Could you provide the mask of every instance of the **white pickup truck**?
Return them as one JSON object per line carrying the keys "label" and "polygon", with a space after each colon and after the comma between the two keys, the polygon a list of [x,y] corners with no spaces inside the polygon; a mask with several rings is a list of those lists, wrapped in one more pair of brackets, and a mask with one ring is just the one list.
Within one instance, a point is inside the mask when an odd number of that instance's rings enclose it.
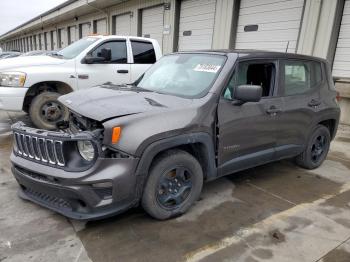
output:
{"label": "white pickup truck", "polygon": [[56,100],[59,96],[79,89],[88,88],[106,83],[121,84],[134,82],[154,63],[161,57],[161,50],[157,41],[149,38],[114,36],[90,36],[80,40],[57,52],[53,52],[39,56],[26,56],[8,59],[0,61],[0,109],[11,111],[25,111],[29,114],[34,125],[40,128],[51,130],[56,128],[57,122],[68,118],[68,110]]}

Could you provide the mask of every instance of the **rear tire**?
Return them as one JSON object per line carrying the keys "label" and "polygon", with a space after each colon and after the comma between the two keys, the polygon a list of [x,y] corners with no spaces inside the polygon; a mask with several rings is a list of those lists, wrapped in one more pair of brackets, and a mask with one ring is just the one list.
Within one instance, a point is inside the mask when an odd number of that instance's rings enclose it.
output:
{"label": "rear tire", "polygon": [[202,189],[203,181],[203,172],[201,166],[195,157],[185,151],[179,150],[169,150],[156,159],[150,170],[148,179],[145,186],[141,202],[144,209],[148,214],[157,219],[162,220],[181,215],[186,212],[199,197]]}
{"label": "rear tire", "polygon": [[62,95],[55,92],[43,92],[38,95],[33,99],[29,109],[29,114],[31,119],[33,123],[37,128],[49,130],[53,130],[57,129],[56,127],[56,123],[63,120],[68,120],[69,112],[67,108],[56,99]]}
{"label": "rear tire", "polygon": [[331,139],[329,129],[322,125],[317,125],[314,129],[310,137],[306,147],[304,151],[300,155],[296,157],[296,163],[300,166],[307,169],[314,169],[320,166],[326,158],[330,147],[330,143]]}

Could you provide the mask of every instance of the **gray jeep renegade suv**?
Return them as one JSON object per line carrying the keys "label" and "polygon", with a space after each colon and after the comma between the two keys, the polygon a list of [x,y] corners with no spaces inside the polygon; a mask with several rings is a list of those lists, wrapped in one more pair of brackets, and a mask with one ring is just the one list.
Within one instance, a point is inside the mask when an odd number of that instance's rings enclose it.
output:
{"label": "gray jeep renegade suv", "polygon": [[18,123],[13,126],[14,138],[14,148],[12,156],[13,172],[20,186],[20,196],[72,218],[81,219],[97,219],[121,212],[139,204],[154,218],[165,219],[185,213],[200,195],[203,183],[242,170],[285,158],[295,158],[297,164],[308,169],[318,168],[326,158],[330,144],[336,133],[340,111],[337,102],[329,65],[325,60],[301,55],[256,51],[218,51],[185,52],[166,55],[145,73],[138,81],[131,85],[119,85],[107,84],[88,90],[75,92],[61,97],[59,101],[70,109],[70,122],[62,122],[58,126],[61,130],[56,132],[34,129]]}

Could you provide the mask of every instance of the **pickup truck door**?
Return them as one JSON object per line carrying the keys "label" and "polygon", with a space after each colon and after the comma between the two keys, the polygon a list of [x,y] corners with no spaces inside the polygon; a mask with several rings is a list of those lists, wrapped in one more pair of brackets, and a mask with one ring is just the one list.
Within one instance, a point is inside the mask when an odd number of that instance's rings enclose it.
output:
{"label": "pickup truck door", "polygon": [[109,40],[102,43],[95,48],[90,52],[94,56],[98,56],[99,52],[104,48],[108,48],[111,49],[112,58],[111,61],[105,62],[98,62],[91,64],[87,64],[77,61],[76,69],[77,75],[78,87],[79,89],[88,88],[99,85],[109,82],[115,84],[119,84],[130,83],[131,78],[131,66],[128,59],[128,50],[126,40]]}
{"label": "pickup truck door", "polygon": [[[278,130],[279,116],[282,111],[283,99],[274,95],[278,86],[278,63],[275,61],[247,61],[240,62],[234,73],[219,102],[217,113],[218,117],[217,130],[219,176],[225,175],[251,167],[266,163],[274,159],[275,155],[276,137]],[[235,104],[234,95],[234,90],[236,86],[245,84],[261,85],[263,89],[263,96],[259,102],[249,102],[239,105]]]}
{"label": "pickup truck door", "polygon": [[152,42],[144,40],[135,39],[131,39],[130,42],[130,47],[132,59],[132,63],[131,65],[132,69],[131,76],[131,82],[133,82],[137,80],[148,68],[156,62],[156,55],[154,47],[152,43]]}

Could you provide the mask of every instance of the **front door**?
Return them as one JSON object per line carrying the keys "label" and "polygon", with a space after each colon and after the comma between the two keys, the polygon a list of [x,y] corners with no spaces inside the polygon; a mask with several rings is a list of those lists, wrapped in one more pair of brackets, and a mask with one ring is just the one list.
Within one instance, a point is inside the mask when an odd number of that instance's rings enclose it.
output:
{"label": "front door", "polygon": [[111,61],[105,62],[100,62],[92,64],[87,64],[81,63],[77,68],[77,73],[78,85],[79,89],[92,87],[106,83],[119,84],[130,83],[130,65],[128,61],[126,40],[115,40],[113,41],[108,41],[103,43],[93,50],[92,49],[91,55],[95,57],[101,56],[100,55],[102,48],[111,49],[112,58]]}
{"label": "front door", "polygon": [[[218,157],[219,175],[226,175],[237,171],[268,162],[273,160],[275,156],[276,135],[280,114],[282,112],[283,100],[275,95],[278,87],[278,63],[275,61],[254,61],[250,60],[239,63],[229,82],[220,100],[218,108]],[[263,90],[263,98],[258,102],[248,102],[238,106],[235,102],[234,91],[237,85],[261,85]]]}

